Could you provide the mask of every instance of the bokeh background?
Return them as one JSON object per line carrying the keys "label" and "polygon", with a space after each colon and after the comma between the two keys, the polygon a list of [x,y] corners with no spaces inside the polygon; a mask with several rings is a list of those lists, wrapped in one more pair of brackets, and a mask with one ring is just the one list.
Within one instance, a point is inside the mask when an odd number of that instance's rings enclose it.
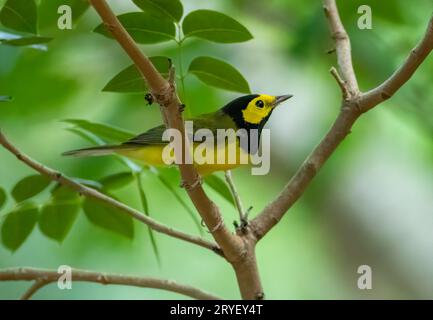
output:
{"label": "bokeh background", "polygon": [[[267,299],[432,299],[433,292],[433,59],[429,58],[422,66],[411,81],[393,98],[361,118],[350,135],[327,163],[303,196],[279,224],[257,247],[258,263]],[[295,97],[275,112],[268,125],[272,133],[272,163],[270,175],[252,177],[249,170],[238,169],[233,173],[245,206],[253,206],[252,216],[257,214],[279,191],[328,129],[338,112],[340,93],[328,70],[336,63],[335,55],[326,53],[332,46],[320,1],[274,0],[270,1],[242,0],[183,0],[186,12],[201,8],[217,10],[237,18],[255,35],[252,41],[240,44],[222,45],[190,39],[185,44],[184,65],[197,55],[210,55],[225,59],[237,67],[248,80],[254,92],[280,94],[293,93]],[[71,176],[94,179],[120,171],[119,164],[111,158],[73,159],[61,157],[63,151],[86,145],[85,141],[67,131],[62,119],[78,118],[111,124],[139,133],[161,122],[158,107],[145,107],[142,95],[106,93],[100,91],[111,77],[131,63],[115,42],[90,32],[100,21],[94,11],[88,10],[72,30],[59,31],[48,15],[40,20],[41,33],[55,37],[46,51],[0,46],[0,94],[14,96],[14,102],[0,104],[0,127],[16,145],[36,159]],[[162,264],[158,267],[145,226],[135,222],[135,237],[131,241],[94,226],[81,214],[62,245],[46,238],[37,227],[21,248],[13,254],[0,245],[0,268],[23,266],[54,268],[65,264],[73,267],[171,279],[197,286],[226,298],[239,298],[234,274],[228,264],[217,256],[195,246],[156,233]],[[341,16],[352,39],[354,63],[362,90],[368,90],[388,77],[422,36],[433,9],[431,0],[418,0],[416,6],[403,0],[385,1],[339,1]],[[55,285],[47,286],[34,296],[40,299],[176,299],[185,297],[163,291],[82,283],[74,283],[72,290],[59,291]],[[148,174],[143,181],[152,215],[160,221],[196,234],[196,227],[184,209],[154,176]],[[238,95],[206,86],[191,76],[186,81],[188,107],[194,115],[215,110]],[[20,178],[34,172],[0,148],[0,185],[9,191]],[[23,282],[0,283],[0,299],[13,299],[20,296],[30,283]],[[371,5],[373,14],[373,30],[357,29],[357,7],[362,4]],[[357,267],[366,264],[373,270],[373,290],[357,289]],[[142,46],[146,54],[178,57],[173,44]],[[229,225],[236,217],[236,210],[224,199],[209,188],[209,193],[220,206]],[[117,191],[116,195],[132,206],[140,208],[137,192],[133,185]],[[139,10],[130,1],[110,1],[117,13]],[[3,217],[14,206],[10,199],[0,213]],[[177,192],[192,207],[183,190]]]}

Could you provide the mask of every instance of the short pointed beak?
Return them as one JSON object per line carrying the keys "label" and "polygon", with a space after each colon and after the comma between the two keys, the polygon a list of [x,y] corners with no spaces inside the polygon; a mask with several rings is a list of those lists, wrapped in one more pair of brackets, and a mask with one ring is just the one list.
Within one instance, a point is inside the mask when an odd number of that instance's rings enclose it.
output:
{"label": "short pointed beak", "polygon": [[278,106],[280,104],[285,101],[289,99],[294,96],[291,94],[287,95],[277,96],[275,101],[274,103],[274,107]]}

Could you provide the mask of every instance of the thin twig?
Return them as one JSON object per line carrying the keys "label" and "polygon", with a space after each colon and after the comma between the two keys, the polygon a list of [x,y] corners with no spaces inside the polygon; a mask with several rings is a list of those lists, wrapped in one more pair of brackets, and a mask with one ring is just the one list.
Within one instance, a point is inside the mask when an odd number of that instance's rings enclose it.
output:
{"label": "thin twig", "polygon": [[342,92],[343,99],[347,101],[349,99],[350,95],[349,88],[348,90],[346,82],[342,79],[337,70],[334,66],[330,70],[331,75],[333,76],[340,88]]}
{"label": "thin twig", "polygon": [[39,290],[43,287],[49,284],[50,282],[44,279],[40,278],[39,278],[35,280],[35,281],[32,285],[20,298],[20,300],[28,300]]}
{"label": "thin twig", "polygon": [[362,106],[364,113],[377,105],[393,96],[413,75],[418,68],[425,60],[432,51],[433,49],[433,15],[430,19],[425,35],[417,45],[410,53],[402,65],[385,81],[377,87],[367,92],[361,96]]}
{"label": "thin twig", "polygon": [[[139,172],[134,174],[134,177],[136,181],[140,200],[142,207],[143,212],[146,216],[150,216],[148,204],[146,196],[143,187],[141,179],[141,173]],[[162,265],[158,247],[153,231],[150,227],[147,227],[152,248],[154,252],[157,262],[159,269]]]}
{"label": "thin twig", "polygon": [[332,37],[335,43],[335,47],[337,55],[338,64],[342,77],[347,84],[347,87],[350,93],[355,96],[359,93],[359,90],[355,72],[353,66],[351,52],[351,46],[350,39],[341,21],[335,0],[324,0],[324,9],[329,25]]}
{"label": "thin twig", "polygon": [[232,175],[230,170],[226,170],[228,171],[225,171],[225,178],[229,187],[230,190],[239,214],[239,220],[241,224],[244,222],[245,218],[245,213],[243,205],[236,187],[233,180]]}
{"label": "thin twig", "polygon": [[198,245],[216,252],[220,251],[217,245],[202,238],[197,236],[193,236],[160,223],[150,217],[143,214],[139,211],[124,204],[94,189],[85,186],[77,182],[61,173],[39,163],[17,149],[13,144],[9,142],[5,135],[0,131],[0,143],[2,146],[13,154],[21,161],[36,171],[61,184],[69,187],[75,190],[80,194],[87,197],[92,198],[105,203],[131,216],[137,220],[147,225],[156,231],[170,236],[179,239]]}
{"label": "thin twig", "polygon": [[[159,289],[174,292],[197,299],[204,300],[220,300],[221,298],[194,287],[188,285],[180,284],[174,281],[147,277],[140,277],[109,273],[96,272],[85,270],[71,269],[72,281],[83,282],[90,282],[99,283],[105,285],[120,285]],[[28,299],[38,290],[49,283],[57,282],[60,275],[56,270],[33,268],[9,268],[0,270],[0,281],[35,281],[35,284],[21,297]]]}

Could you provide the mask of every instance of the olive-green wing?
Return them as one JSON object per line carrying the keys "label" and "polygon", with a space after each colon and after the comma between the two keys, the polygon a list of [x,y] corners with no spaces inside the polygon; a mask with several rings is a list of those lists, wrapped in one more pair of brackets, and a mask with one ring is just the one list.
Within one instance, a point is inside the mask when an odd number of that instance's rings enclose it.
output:
{"label": "olive-green wing", "polygon": [[[193,121],[193,131],[195,132],[200,129],[210,129],[216,138],[216,130],[219,129],[230,129],[228,128],[237,129],[232,119],[227,115],[221,111],[216,112],[202,115],[195,118],[189,119],[187,121]],[[166,129],[164,125],[160,125],[149,130],[144,133],[140,134],[124,143],[124,145],[152,145],[164,144],[168,143],[162,139],[163,134]],[[189,138],[192,140],[192,137]]]}
{"label": "olive-green wing", "polygon": [[[133,149],[138,148],[144,145],[163,145],[167,143],[167,141],[163,141],[162,138],[166,126],[162,125],[153,128],[144,133],[139,135],[120,145],[110,145],[93,147],[73,150],[63,153],[63,155],[74,156],[97,156],[113,154],[119,150],[126,149]],[[200,129],[208,129],[212,132],[214,139],[216,136],[216,129],[236,129],[236,126],[231,118],[221,111],[218,111],[214,113],[202,115],[196,118],[192,119],[193,123],[193,131],[195,132]],[[209,141],[203,137],[200,141],[195,141],[200,143],[204,140]],[[192,138],[193,137],[189,137],[191,142]]]}
{"label": "olive-green wing", "polygon": [[160,125],[149,130],[123,143],[125,145],[135,144],[144,145],[166,144],[167,142],[162,140],[163,133],[165,129],[165,125]]}

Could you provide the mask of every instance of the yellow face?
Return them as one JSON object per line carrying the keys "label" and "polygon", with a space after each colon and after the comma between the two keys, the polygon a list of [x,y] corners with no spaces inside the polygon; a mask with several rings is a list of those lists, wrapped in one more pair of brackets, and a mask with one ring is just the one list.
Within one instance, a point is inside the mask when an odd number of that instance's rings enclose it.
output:
{"label": "yellow face", "polygon": [[249,102],[248,106],[242,111],[244,121],[248,123],[254,124],[258,124],[265,118],[266,118],[276,105],[276,101],[277,97],[263,94],[258,96],[258,97]]}

